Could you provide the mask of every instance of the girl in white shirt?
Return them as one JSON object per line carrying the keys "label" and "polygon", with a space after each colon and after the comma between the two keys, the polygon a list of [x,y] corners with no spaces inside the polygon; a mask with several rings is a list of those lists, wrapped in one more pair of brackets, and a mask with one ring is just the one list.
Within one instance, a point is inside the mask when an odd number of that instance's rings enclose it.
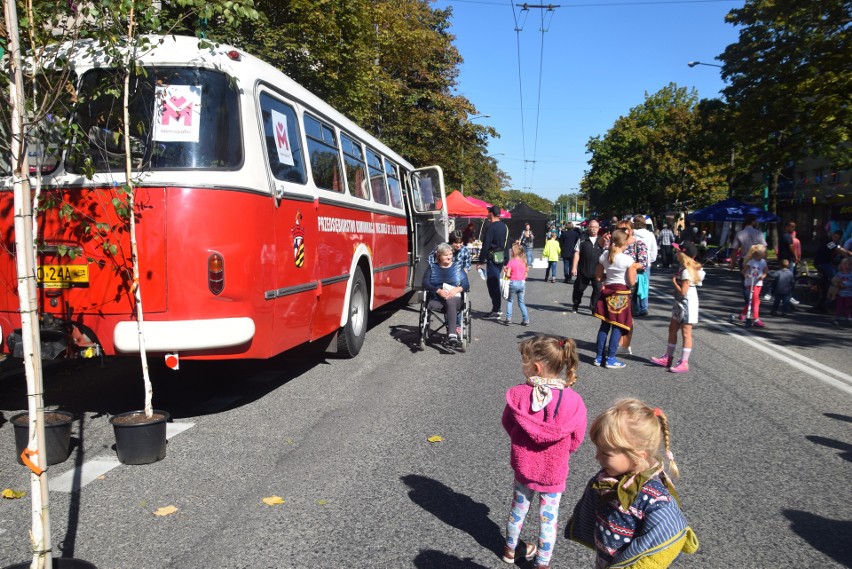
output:
{"label": "girl in white shirt", "polygon": [[[632,319],[630,303],[631,288],[636,278],[636,270],[643,265],[635,261],[623,251],[627,248],[628,234],[624,229],[616,229],[612,234],[609,250],[602,254],[596,269],[596,280],[604,285],[593,315],[602,320],[598,333],[594,365],[615,369],[625,368],[626,364],[616,358],[616,353],[622,333],[632,330]],[[605,357],[604,351],[609,346]]]}
{"label": "girl in white shirt", "polygon": [[[673,245],[677,250],[676,256],[680,266],[676,276],[672,278],[675,291],[675,298],[668,333],[668,341],[666,353],[658,357],[651,358],[652,363],[665,367],[672,373],[684,373],[689,371],[688,361],[693,347],[692,332],[692,325],[698,322],[698,296],[696,287],[701,285],[705,275],[703,268],[695,259],[697,252],[696,246],[687,241],[683,246]],[[678,330],[680,330],[683,340],[682,357],[673,367],[673,357],[676,347]]]}

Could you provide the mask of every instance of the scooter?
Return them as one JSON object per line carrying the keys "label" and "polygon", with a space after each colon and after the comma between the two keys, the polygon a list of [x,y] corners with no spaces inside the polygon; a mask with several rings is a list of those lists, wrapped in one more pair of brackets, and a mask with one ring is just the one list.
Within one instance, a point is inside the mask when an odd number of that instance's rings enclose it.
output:
{"label": "scooter", "polygon": [[[751,281],[749,289],[749,293],[747,303],[747,311],[745,321],[745,327],[749,328],[752,327],[754,321],[752,309],[755,283],[758,275],[757,271],[753,271],[751,276],[749,277]],[[735,314],[731,314],[729,319],[733,324],[738,316]]]}

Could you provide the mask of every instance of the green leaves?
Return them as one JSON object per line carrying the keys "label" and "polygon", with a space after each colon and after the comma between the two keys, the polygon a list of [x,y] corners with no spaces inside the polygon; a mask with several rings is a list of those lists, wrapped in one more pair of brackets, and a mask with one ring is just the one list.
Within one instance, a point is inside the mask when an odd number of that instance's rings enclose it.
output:
{"label": "green leaves", "polygon": [[587,148],[592,155],[590,162],[591,168],[582,183],[585,191],[598,210],[622,213],[661,212],[671,208],[677,203],[689,203],[696,207],[724,197],[727,187],[721,155],[709,151],[699,119],[700,114],[696,92],[670,84],[654,94],[647,95],[643,103],[631,109],[627,116],[620,117],[605,136],[590,138]]}
{"label": "green leaves", "polygon": [[[731,106],[736,136],[752,166],[777,174],[790,162],[810,157],[825,158],[843,166],[852,158],[852,148],[848,143],[852,126],[852,106],[849,101],[852,89],[852,29],[849,25],[852,3],[848,0],[821,0],[817,2],[798,2],[794,0],[748,0],[742,8],[732,10],[726,20],[740,28],[739,41],[728,46],[720,57],[724,63],[723,75],[730,82],[724,92]],[[774,209],[774,188],[770,206]]]}

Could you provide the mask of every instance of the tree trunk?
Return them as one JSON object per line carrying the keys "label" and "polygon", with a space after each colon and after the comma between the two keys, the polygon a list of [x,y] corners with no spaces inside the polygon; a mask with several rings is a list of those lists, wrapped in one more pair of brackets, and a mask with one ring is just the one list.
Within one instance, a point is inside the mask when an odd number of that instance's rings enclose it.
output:
{"label": "tree trunk", "polygon": [[133,277],[131,287],[136,308],[138,340],[145,395],[145,411],[146,417],[151,418],[153,414],[152,398],[153,391],[150,379],[144,333],[144,323],[142,299],[140,285],[140,275],[138,259],[138,247],[136,235],[135,212],[135,189],[133,185],[130,140],[129,99],[129,82],[135,58],[135,11],[131,5],[128,18],[128,43],[130,50],[126,67],[123,88],[123,113],[125,164],[125,186],[127,193],[129,216],[129,228],[131,251],[131,260]]}
{"label": "tree trunk", "polygon": [[35,273],[34,225],[32,196],[29,181],[29,167],[26,149],[25,113],[19,32],[16,6],[14,0],[6,0],[4,7],[10,56],[11,160],[13,171],[14,213],[17,282],[22,328],[23,359],[27,384],[29,423],[29,441],[26,452],[37,459],[31,469],[31,536],[33,553],[32,568],[41,569],[52,566],[47,474],[47,463],[44,426],[43,386],[38,319],[38,303]]}
{"label": "tree trunk", "polygon": [[[781,172],[780,168],[775,168],[772,173],[769,190],[769,200],[768,207],[770,212],[777,215],[778,188],[779,180]],[[775,248],[777,254],[778,234],[778,223],[772,223],[770,230],[771,242]]]}

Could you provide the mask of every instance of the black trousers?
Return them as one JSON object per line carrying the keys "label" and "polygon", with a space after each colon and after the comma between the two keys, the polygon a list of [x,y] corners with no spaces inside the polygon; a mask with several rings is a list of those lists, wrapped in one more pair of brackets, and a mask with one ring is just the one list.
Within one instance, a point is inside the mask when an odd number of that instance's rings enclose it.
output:
{"label": "black trousers", "polygon": [[590,307],[593,312],[601,293],[602,284],[596,281],[594,277],[587,277],[578,272],[574,281],[573,294],[573,306],[575,309],[579,308],[584,293],[589,284],[592,284],[592,289],[590,303]]}
{"label": "black trousers", "polygon": [[661,260],[663,267],[668,268],[670,267],[673,261],[673,247],[670,245],[661,245],[660,250],[662,259]]}

